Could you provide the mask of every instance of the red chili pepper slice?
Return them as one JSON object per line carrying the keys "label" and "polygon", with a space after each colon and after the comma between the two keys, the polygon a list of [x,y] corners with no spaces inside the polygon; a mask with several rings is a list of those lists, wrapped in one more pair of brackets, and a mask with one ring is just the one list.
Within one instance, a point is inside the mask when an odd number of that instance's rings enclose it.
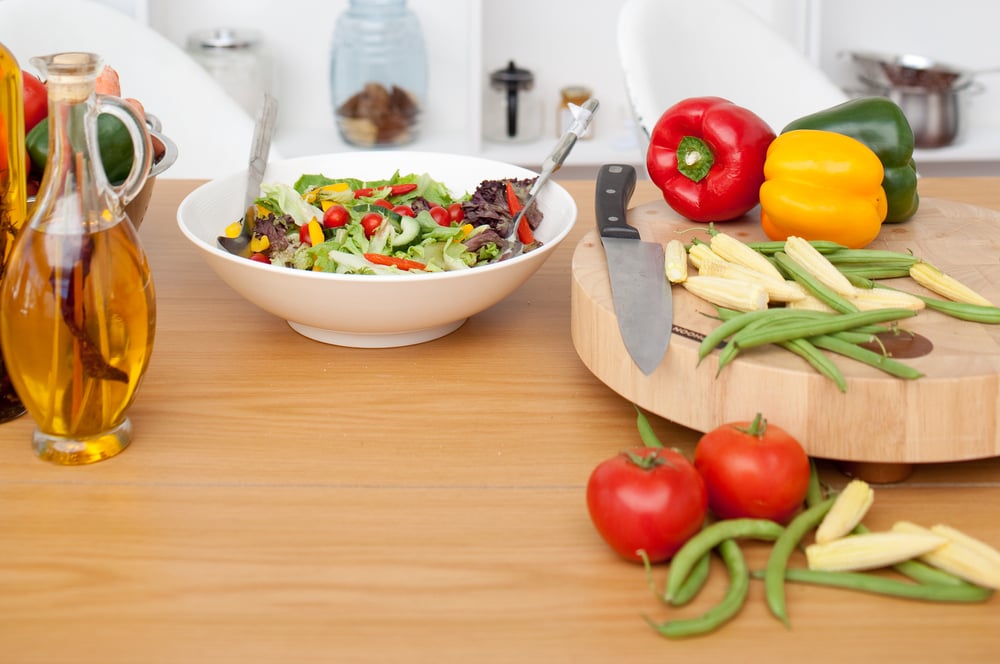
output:
{"label": "red chili pepper slice", "polygon": [[[406,184],[391,185],[389,196],[399,196],[416,190],[418,185],[415,183],[404,183]],[[387,188],[385,187],[366,187],[354,191],[354,197],[357,198],[371,196],[376,191]]]}
{"label": "red chili pepper slice", "polygon": [[[505,179],[505,190],[507,202],[512,217],[516,217],[518,213],[523,207],[515,192],[511,182]],[[532,244],[535,240],[533,232],[528,223],[526,218],[522,215],[517,229],[518,239],[523,244]]]}
{"label": "red chili pepper slice", "polygon": [[379,265],[392,266],[405,270],[424,270],[426,266],[419,262],[407,259],[375,253],[365,253],[363,255],[366,260]]}

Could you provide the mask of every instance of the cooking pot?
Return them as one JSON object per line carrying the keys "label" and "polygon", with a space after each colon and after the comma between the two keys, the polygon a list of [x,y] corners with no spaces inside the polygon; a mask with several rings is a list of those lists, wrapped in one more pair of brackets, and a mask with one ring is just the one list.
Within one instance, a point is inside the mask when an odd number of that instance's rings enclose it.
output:
{"label": "cooking pot", "polygon": [[876,94],[890,98],[902,109],[913,130],[915,147],[936,148],[952,144],[960,135],[965,123],[966,96],[983,89],[974,79],[975,75],[1000,70],[990,69],[975,71],[960,68],[917,55],[909,54],[895,55],[867,52],[849,52],[866,94]]}
{"label": "cooking pot", "polygon": [[964,127],[966,95],[981,89],[970,81],[960,88],[948,87],[942,88],[911,86],[879,86],[869,81],[862,80],[867,93],[888,97],[900,107],[912,128],[914,136],[914,145],[919,148],[935,148],[951,145],[959,138]]}

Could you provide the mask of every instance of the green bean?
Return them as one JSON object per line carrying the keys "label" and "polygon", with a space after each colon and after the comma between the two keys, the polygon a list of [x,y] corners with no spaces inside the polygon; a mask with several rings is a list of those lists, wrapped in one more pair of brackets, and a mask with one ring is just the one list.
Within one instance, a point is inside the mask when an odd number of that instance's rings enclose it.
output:
{"label": "green bean", "polygon": [[734,316],[723,312],[732,311],[719,308],[719,312],[723,322],[705,336],[699,346],[699,362],[711,352],[715,347],[751,322],[760,318],[778,318],[802,312],[790,309],[779,308],[759,310],[747,312],[735,312],[739,315]]}
{"label": "green bean", "polygon": [[860,332],[856,330],[845,330],[839,332],[831,333],[829,336],[836,338],[847,343],[856,344],[861,344],[870,343],[876,340],[877,338],[874,333]]}
{"label": "green bean", "polygon": [[813,507],[817,505],[825,499],[824,490],[819,475],[815,460],[809,456],[810,472],[805,502],[807,507]]}
{"label": "green bean", "polygon": [[660,624],[650,623],[659,633],[669,638],[682,638],[700,635],[713,631],[737,615],[745,603],[749,590],[750,575],[742,552],[734,539],[728,538],[718,544],[719,552],[725,563],[730,577],[730,584],[722,600],[703,614],[695,618],[671,620]]}
{"label": "green bean", "polygon": [[698,533],[688,540],[674,556],[670,565],[665,594],[666,602],[671,603],[694,566],[701,557],[727,539],[749,538],[774,541],[783,531],[784,527],[772,520],[747,518],[737,518],[718,521],[706,526]]}
{"label": "green bean", "polygon": [[698,593],[704,585],[709,575],[711,562],[711,555],[709,551],[697,561],[687,578],[681,586],[676,595],[671,598],[670,604],[674,606],[683,606],[692,600]]}
{"label": "green bean", "polygon": [[[773,254],[778,251],[783,251],[785,247],[785,240],[775,240],[773,241],[760,241],[747,243],[750,247],[763,254]],[[829,254],[829,253],[848,249],[847,246],[832,241],[824,240],[812,240],[808,242],[818,251],[823,254]]]}
{"label": "green bean", "polygon": [[788,627],[789,624],[786,608],[784,586],[785,572],[789,558],[807,532],[817,526],[831,508],[836,498],[831,496],[797,515],[789,524],[775,542],[768,559],[764,576],[766,601],[773,615]]}
{"label": "green bean", "polygon": [[843,572],[797,568],[787,568],[784,576],[787,581],[835,587],[871,593],[931,602],[981,602],[989,599],[993,590],[972,584],[963,585],[917,584],[868,573],[854,572]]}
{"label": "green bean", "polygon": [[800,284],[808,291],[830,307],[842,313],[850,313],[858,311],[858,308],[832,289],[823,284],[807,271],[792,260],[783,252],[776,252],[774,257],[778,265],[793,279]]}
{"label": "green bean", "polygon": [[838,367],[812,343],[805,339],[794,339],[779,344],[784,348],[802,357],[821,374],[834,381],[840,392],[847,392],[846,380]]}
{"label": "green bean", "polygon": [[875,277],[871,277],[868,275],[863,275],[855,273],[842,271],[842,272],[851,284],[858,288],[872,289],[878,284],[874,281]]}
{"label": "green bean", "polygon": [[[812,344],[804,339],[793,339],[780,343],[781,346],[803,358],[820,373],[834,381],[840,391],[846,392],[846,382],[841,371],[826,355],[822,353]],[[789,315],[775,320],[769,320],[764,316],[751,321],[742,329],[747,330],[756,329],[764,325],[777,325],[785,322],[799,324],[804,320],[812,320],[831,316],[836,314],[806,310],[799,310],[802,316],[791,315],[791,309]],[[719,371],[738,354],[738,349],[729,345],[723,348],[727,357],[720,357]],[[720,317],[725,321],[742,313],[731,310],[720,311]],[[866,340],[871,336],[866,334]]]}
{"label": "green bean", "polygon": [[[854,282],[855,278],[870,281],[876,279],[882,279],[901,278],[910,276],[908,267],[883,265],[837,265],[839,271],[847,277],[855,285],[860,285]],[[870,288],[872,286],[861,286]]]}
{"label": "green bean", "polygon": [[911,254],[896,252],[887,250],[869,249],[845,249],[831,252],[825,255],[828,260],[839,267],[841,265],[855,265],[868,266],[875,265],[903,267],[908,268],[918,261],[916,257]]}
{"label": "green bean", "polygon": [[961,320],[990,324],[1000,324],[1000,308],[996,307],[944,300],[916,295],[925,302],[926,307]]}
{"label": "green bean", "polygon": [[867,364],[884,372],[900,378],[911,379],[918,379],[924,374],[916,369],[884,355],[853,344],[844,342],[828,335],[821,335],[808,338],[816,346]]}
{"label": "green bean", "polygon": [[805,322],[801,325],[791,329],[784,326],[772,329],[766,328],[751,330],[751,334],[734,334],[731,343],[736,343],[741,349],[745,349],[795,338],[808,338],[854,328],[858,326],[874,323],[892,321],[914,316],[916,311],[900,308],[887,308],[836,315],[828,318]]}
{"label": "green bean", "polygon": [[633,404],[637,414],[637,426],[640,437],[645,447],[658,448],[662,448],[663,444],[658,438],[649,421],[645,414],[641,411],[637,405]]}
{"label": "green bean", "polygon": [[727,343],[721,350],[719,354],[716,376],[720,374],[723,368],[735,358],[739,351],[739,349],[734,343]]}

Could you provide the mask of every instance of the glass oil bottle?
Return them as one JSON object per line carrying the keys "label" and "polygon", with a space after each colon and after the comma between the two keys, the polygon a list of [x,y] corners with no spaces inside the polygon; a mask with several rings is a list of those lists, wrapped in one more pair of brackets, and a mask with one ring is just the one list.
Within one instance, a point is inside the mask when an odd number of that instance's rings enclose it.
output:
{"label": "glass oil bottle", "polygon": [[[148,263],[136,232],[123,207],[141,190],[149,171],[153,151],[144,121],[130,105],[119,99],[95,94],[96,79],[101,67],[101,57],[90,53],[61,53],[30,60],[47,80],[49,107],[49,155],[36,202],[14,246],[0,290],[0,338],[5,361],[17,391],[36,425],[32,440],[36,454],[44,460],[67,465],[89,464],[118,454],[132,440],[132,424],[127,414],[150,360],[155,332],[155,294]],[[127,128],[135,151],[132,170],[121,185],[114,187],[107,180],[97,146],[97,117],[103,112],[117,117]]]}

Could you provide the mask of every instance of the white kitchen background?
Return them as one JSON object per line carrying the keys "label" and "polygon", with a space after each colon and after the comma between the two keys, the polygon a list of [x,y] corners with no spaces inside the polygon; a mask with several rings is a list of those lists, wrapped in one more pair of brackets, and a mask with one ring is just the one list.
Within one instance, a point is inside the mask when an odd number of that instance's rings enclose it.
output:
{"label": "white kitchen background", "polygon": [[[611,161],[641,161],[617,65],[615,18],[624,0],[408,0],[408,5],[421,20],[430,70],[426,126],[414,149],[473,153],[535,167],[554,144],[559,88],[573,84],[587,85],[601,102],[593,139],[577,145],[566,166],[590,167]],[[853,50],[919,54],[974,71],[1000,68],[1000,42],[994,35],[1000,20],[1000,4],[972,0],[742,0],[845,88],[854,85],[843,52]],[[330,42],[336,19],[348,0],[100,0],[147,23],[181,47],[192,31],[218,27],[247,28],[261,32],[274,67],[274,92],[282,104],[276,146],[286,156],[346,149],[334,129],[328,82]],[[962,96],[966,122],[958,141],[951,146],[917,153],[925,174],[1000,174],[1000,73],[977,73],[975,89]],[[512,60],[536,73],[535,95],[544,102],[546,127],[541,141],[514,146],[493,144],[481,138],[482,93],[489,73]],[[724,68],[728,59],[741,57],[705,32],[705,50],[697,57],[715,57]],[[670,26],[664,28],[663,68],[682,67],[689,54],[670,53]]]}

